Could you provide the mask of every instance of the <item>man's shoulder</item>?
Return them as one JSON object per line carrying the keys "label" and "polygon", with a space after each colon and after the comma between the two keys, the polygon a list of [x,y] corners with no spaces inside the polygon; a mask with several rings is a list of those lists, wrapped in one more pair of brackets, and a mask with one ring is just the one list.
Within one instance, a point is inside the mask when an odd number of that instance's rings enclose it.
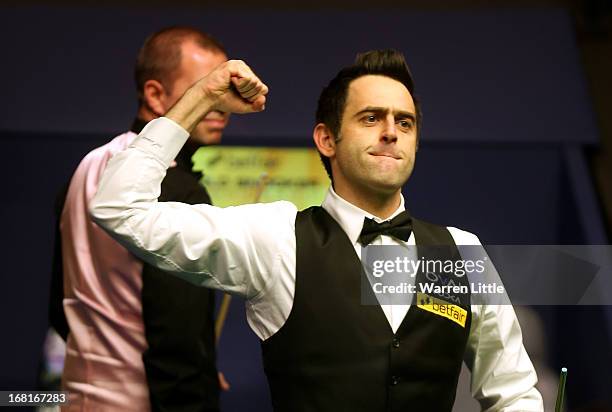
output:
{"label": "man's shoulder", "polygon": [[129,131],[116,136],[112,140],[103,145],[96,148],[92,150],[83,158],[83,162],[88,161],[92,161],[98,159],[102,159],[112,157],[116,153],[120,152],[126,149],[129,145],[135,138],[137,135],[133,132]]}
{"label": "man's shoulder", "polygon": [[72,176],[69,186],[68,193],[81,190],[86,186],[90,187],[90,192],[95,193],[95,188],[98,179],[105,167],[109,159],[115,154],[125,149],[133,140],[137,136],[132,132],[126,132],[117,136],[107,143],[92,150],[83,157]]}
{"label": "man's shoulder", "polygon": [[450,234],[453,240],[456,245],[480,245],[481,243],[477,235],[471,232],[455,227],[442,225],[430,222],[425,220],[419,219],[413,217],[413,225],[420,224],[421,229],[429,232],[442,230],[446,229]]}
{"label": "man's shoulder", "polygon": [[447,228],[454,240],[456,245],[480,245],[481,243],[477,235],[471,232],[454,227],[450,226],[445,227]]}

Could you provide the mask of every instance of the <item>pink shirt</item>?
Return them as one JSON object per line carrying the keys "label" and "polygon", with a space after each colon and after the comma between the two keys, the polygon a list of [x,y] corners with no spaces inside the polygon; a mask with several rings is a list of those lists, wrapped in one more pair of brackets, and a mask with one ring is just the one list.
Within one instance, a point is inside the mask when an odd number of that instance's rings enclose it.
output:
{"label": "pink shirt", "polygon": [[90,152],[81,162],[71,180],[60,222],[64,271],[64,296],[63,305],[70,330],[67,342],[65,366],[62,381],[63,389],[70,392],[70,402],[64,410],[71,411],[148,411],[150,407],[142,354],[147,349],[142,318],[141,292],[142,286],[142,263],[108,235],[90,219],[87,206],[97,190],[99,179],[109,159],[116,153],[125,149],[136,136],[132,131],[118,136],[109,143]]}

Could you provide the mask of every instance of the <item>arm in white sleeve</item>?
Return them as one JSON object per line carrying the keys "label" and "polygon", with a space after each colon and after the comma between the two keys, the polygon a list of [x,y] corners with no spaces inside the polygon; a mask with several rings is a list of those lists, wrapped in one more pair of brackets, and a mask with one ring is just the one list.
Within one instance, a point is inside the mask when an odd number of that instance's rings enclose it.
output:
{"label": "arm in white sleeve", "polygon": [[478,308],[480,314],[472,325],[465,362],[472,372],[471,387],[472,395],[480,404],[483,411],[500,411],[504,412],[519,411],[529,411],[540,412],[544,410],[541,396],[535,386],[538,381],[535,370],[523,345],[523,339],[520,327],[512,306],[508,305],[483,305]]}
{"label": "arm in white sleeve", "polygon": [[535,387],[537,380],[536,372],[523,344],[521,330],[512,305],[483,305],[478,308],[480,313],[477,319],[473,320],[466,356],[466,364],[472,373],[471,382],[471,391],[474,398],[479,401],[483,411],[518,412],[532,411],[537,412],[543,411],[543,403],[541,395]]}
{"label": "arm in white sleeve", "polygon": [[223,208],[206,205],[191,205],[175,202],[156,202],[166,170],[188,137],[187,132],[168,118],[159,118],[149,123],[130,146],[110,160],[101,179],[98,191],[89,208],[93,219],[132,252],[153,265],[176,274],[192,282],[252,299],[272,280],[280,251],[295,243],[294,221],[297,210],[290,202],[279,202]]}
{"label": "arm in white sleeve", "polygon": [[[471,327],[464,360],[471,372],[471,395],[480,403],[482,411],[491,412],[543,412],[542,397],[536,388],[537,376],[532,363],[524,347],[520,327],[512,305],[508,304],[479,304],[473,306]],[[477,236],[471,233],[454,228],[449,229],[457,245],[471,245],[482,246]],[[482,247],[482,252],[486,253]]]}

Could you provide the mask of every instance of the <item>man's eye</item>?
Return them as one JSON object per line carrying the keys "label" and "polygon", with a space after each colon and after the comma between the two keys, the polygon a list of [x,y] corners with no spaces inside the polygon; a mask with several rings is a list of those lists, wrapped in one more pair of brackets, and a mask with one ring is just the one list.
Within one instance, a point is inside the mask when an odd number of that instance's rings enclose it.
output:
{"label": "man's eye", "polygon": [[375,115],[368,115],[364,117],[364,122],[368,123],[372,123],[376,122],[377,118]]}
{"label": "man's eye", "polygon": [[411,129],[413,126],[413,122],[410,120],[401,120],[397,123],[399,123],[399,126],[405,129]]}

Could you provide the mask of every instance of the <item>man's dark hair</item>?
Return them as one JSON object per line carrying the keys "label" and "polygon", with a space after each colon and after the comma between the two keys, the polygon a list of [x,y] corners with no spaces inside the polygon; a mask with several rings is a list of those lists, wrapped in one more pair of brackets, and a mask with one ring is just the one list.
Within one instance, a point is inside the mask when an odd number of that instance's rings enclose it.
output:
{"label": "man's dark hair", "polygon": [[165,88],[169,89],[180,66],[182,56],[181,49],[184,42],[191,41],[203,49],[218,53],[227,54],[221,43],[210,35],[191,27],[175,26],[163,29],[152,34],[145,41],[137,56],[134,75],[140,104],[142,101],[145,81],[154,79],[160,82]]}
{"label": "man's dark hair", "polygon": [[[316,114],[316,124],[323,123],[329,128],[335,139],[338,139],[343,114],[345,107],[350,83],[357,78],[367,75],[382,75],[398,81],[406,87],[412,96],[415,105],[417,133],[419,132],[421,124],[421,114],[420,105],[414,92],[414,82],[409,68],[402,53],[395,50],[388,49],[386,50],[374,50],[358,54],[353,65],[342,69],[323,90],[319,98]],[[329,158],[320,153],[321,160],[329,177],[333,182],[331,167],[331,163]]]}

